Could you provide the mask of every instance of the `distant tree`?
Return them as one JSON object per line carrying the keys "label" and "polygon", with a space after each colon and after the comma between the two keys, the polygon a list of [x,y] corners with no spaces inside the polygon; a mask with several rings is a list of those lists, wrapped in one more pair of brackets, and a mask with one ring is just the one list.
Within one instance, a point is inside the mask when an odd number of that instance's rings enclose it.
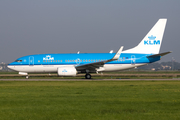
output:
{"label": "distant tree", "polygon": [[180,70],[180,63],[173,61],[170,61],[166,62],[160,62],[162,63],[157,62],[149,64],[144,66],[138,67],[138,69],[148,70],[152,70],[154,68],[156,70],[173,70],[171,69],[176,70]]}

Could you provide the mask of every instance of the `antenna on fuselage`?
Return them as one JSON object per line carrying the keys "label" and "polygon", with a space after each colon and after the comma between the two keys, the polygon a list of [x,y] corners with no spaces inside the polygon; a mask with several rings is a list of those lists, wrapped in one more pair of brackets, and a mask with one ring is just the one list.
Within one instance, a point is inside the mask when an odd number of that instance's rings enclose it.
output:
{"label": "antenna on fuselage", "polygon": [[113,53],[113,49],[112,51],[111,49],[109,53]]}

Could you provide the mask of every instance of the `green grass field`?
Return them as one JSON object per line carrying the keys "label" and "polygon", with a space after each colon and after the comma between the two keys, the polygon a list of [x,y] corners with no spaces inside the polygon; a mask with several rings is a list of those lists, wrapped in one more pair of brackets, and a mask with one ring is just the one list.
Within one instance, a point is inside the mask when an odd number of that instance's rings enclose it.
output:
{"label": "green grass field", "polygon": [[180,119],[180,81],[0,81],[0,120],[156,120],[176,120]]}

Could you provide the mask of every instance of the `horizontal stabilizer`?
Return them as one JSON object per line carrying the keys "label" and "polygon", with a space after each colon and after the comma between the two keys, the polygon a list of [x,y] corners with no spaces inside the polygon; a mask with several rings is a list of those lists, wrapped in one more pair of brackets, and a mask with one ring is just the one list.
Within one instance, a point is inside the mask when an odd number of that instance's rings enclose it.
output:
{"label": "horizontal stabilizer", "polygon": [[148,56],[146,57],[148,58],[152,57],[153,58],[159,56],[163,56],[172,52],[173,51],[168,51],[170,52],[159,53],[161,54],[156,54]]}

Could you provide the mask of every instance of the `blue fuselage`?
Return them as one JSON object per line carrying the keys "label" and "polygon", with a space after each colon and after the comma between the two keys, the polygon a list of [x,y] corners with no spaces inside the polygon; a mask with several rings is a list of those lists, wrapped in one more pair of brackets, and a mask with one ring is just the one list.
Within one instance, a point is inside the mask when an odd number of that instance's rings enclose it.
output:
{"label": "blue fuselage", "polygon": [[[112,58],[115,54],[116,53],[85,53],[75,54],[71,53],[73,54],[42,54],[25,56],[17,59],[17,60],[9,64],[9,66],[26,65],[32,65],[30,66],[39,65],[79,65],[91,63],[101,61],[107,60]],[[160,60],[160,56],[153,58],[149,58],[145,57],[150,55],[148,54],[138,54],[122,53],[118,60],[113,61],[105,63],[106,64],[138,64],[151,63]]]}

